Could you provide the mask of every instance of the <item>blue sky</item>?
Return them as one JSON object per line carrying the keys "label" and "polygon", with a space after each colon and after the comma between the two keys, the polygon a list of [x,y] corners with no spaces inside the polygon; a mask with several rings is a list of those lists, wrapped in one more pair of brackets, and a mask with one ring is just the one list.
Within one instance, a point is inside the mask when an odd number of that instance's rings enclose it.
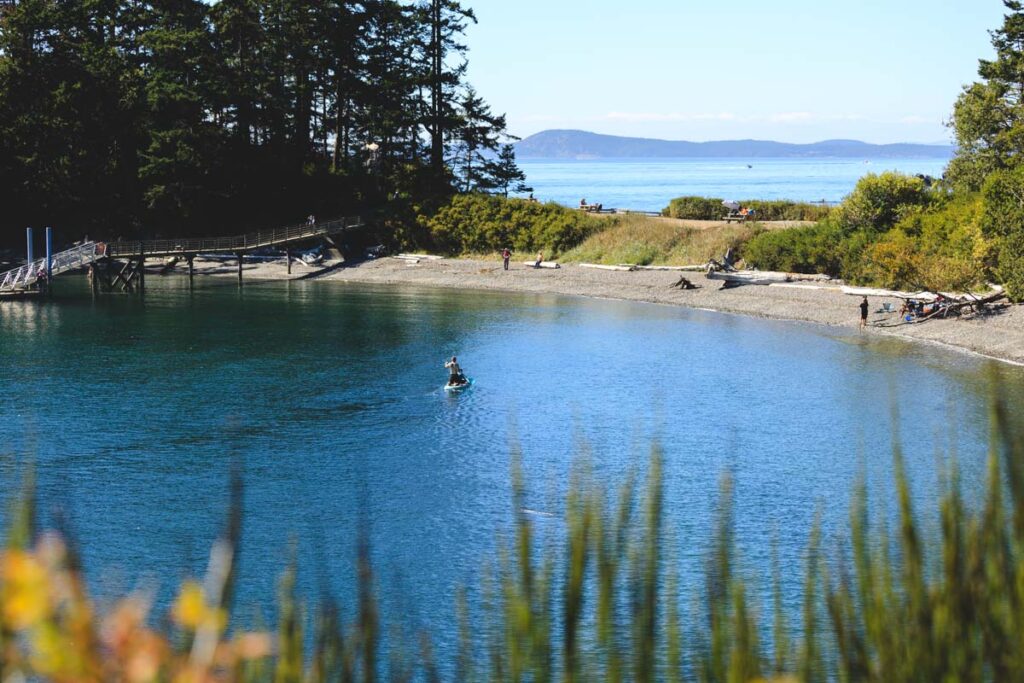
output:
{"label": "blue sky", "polygon": [[480,23],[468,29],[470,80],[497,112],[506,112],[512,133],[523,136],[548,128],[577,128],[612,134],[695,140],[753,138],[802,143],[831,138],[855,138],[878,143],[902,141],[935,142],[950,138],[944,123],[962,86],[976,79],[977,59],[993,54],[987,31],[1001,25],[1004,8],[1000,0],[598,0],[464,0],[476,13]]}

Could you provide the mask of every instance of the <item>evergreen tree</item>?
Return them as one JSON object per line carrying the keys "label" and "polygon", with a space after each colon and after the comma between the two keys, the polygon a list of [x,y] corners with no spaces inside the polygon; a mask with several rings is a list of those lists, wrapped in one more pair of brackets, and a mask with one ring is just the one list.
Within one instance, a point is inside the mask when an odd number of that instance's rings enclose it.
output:
{"label": "evergreen tree", "polygon": [[106,228],[124,226],[129,220],[135,176],[134,139],[138,98],[133,77],[119,49],[120,3],[110,0],[85,0],[76,4],[46,0],[26,0],[5,8],[0,17],[0,181],[7,190],[3,218],[9,242],[19,242],[24,225],[52,225],[73,234],[86,233],[101,225]]}
{"label": "evergreen tree", "polygon": [[[429,86],[428,116],[426,120],[427,130],[431,140],[430,157],[432,167],[438,176],[442,176],[445,159],[445,147],[459,123],[456,105],[457,92],[462,83],[466,68],[465,54],[466,46],[459,41],[469,23],[476,23],[475,14],[455,0],[429,0],[428,4],[421,8],[421,12],[426,14],[425,24],[429,33],[424,48],[425,57],[428,62]],[[459,60],[453,64],[453,58]]]}
{"label": "evergreen tree", "polygon": [[406,207],[445,198],[453,189],[514,191],[522,182],[510,153],[495,158],[506,126],[466,84],[463,33],[475,16],[454,0],[321,0],[21,0],[0,9],[0,183],[11,191],[0,216],[0,242],[20,244],[24,225],[54,225],[60,232],[110,238],[122,235],[232,232],[307,215],[380,208],[399,196]]}
{"label": "evergreen tree", "polygon": [[215,95],[214,58],[207,6],[199,0],[157,0],[149,4],[146,26],[140,38],[146,58],[144,69],[148,142],[142,151],[141,179],[144,185],[143,194],[151,224],[200,233],[216,221],[214,199],[218,195],[217,185],[222,176],[218,171],[222,156],[223,130],[213,117],[211,103]]}
{"label": "evergreen tree", "polygon": [[1003,0],[1007,10],[1002,27],[990,33],[997,56],[992,60],[980,60],[978,72],[981,80],[966,87],[955,104],[951,126],[955,133],[958,150],[948,169],[947,177],[957,187],[971,191],[979,190],[987,175],[996,170],[1014,168],[1022,163],[1024,152],[1024,4],[1018,0]]}
{"label": "evergreen tree", "polygon": [[488,174],[489,169],[488,162],[492,155],[498,152],[501,138],[505,135],[506,124],[504,115],[494,115],[487,104],[477,94],[473,87],[468,87],[459,102],[460,125],[455,132],[456,142],[454,150],[457,173],[461,189],[466,192],[491,189],[493,185]]}
{"label": "evergreen tree", "polygon": [[526,185],[526,175],[516,162],[515,151],[512,144],[503,144],[496,159],[485,164],[485,179],[484,183],[487,189],[492,189],[497,191],[507,198],[510,192],[515,193],[532,192],[532,188]]}

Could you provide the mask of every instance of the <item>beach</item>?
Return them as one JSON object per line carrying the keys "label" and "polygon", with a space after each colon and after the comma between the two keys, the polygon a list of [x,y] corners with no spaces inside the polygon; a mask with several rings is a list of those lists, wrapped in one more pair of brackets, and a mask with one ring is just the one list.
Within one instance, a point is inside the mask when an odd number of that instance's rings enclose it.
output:
{"label": "beach", "polygon": [[[568,263],[557,269],[535,269],[521,263],[527,255],[517,254],[506,273],[498,260],[441,259],[413,262],[392,258],[375,259],[351,265],[339,264],[320,275],[318,279],[380,284],[540,293],[604,298],[679,306],[763,318],[858,328],[860,298],[841,293],[837,285],[798,283],[721,289],[721,282],[709,280],[699,273],[670,271],[614,271],[586,268]],[[896,298],[871,297],[867,334],[886,335],[920,342],[938,344],[1024,366],[1024,307],[1015,305],[988,316],[929,320],[921,323],[903,324],[896,313],[883,313],[882,304],[889,301],[898,310],[901,302]],[[244,265],[244,278],[277,280],[290,278],[282,261]],[[236,277],[236,265],[197,261],[196,274]],[[318,269],[293,263],[291,278],[315,275]],[[698,288],[684,291],[672,286],[682,274]]]}

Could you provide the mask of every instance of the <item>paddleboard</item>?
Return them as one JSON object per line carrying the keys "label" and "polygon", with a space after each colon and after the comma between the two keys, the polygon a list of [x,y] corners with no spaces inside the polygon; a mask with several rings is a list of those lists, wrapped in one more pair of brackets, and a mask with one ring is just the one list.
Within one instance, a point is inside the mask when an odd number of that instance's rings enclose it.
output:
{"label": "paddleboard", "polygon": [[467,378],[467,382],[463,384],[451,385],[446,383],[444,386],[444,390],[447,392],[455,392],[459,391],[464,390],[472,386],[473,382],[473,378]]}

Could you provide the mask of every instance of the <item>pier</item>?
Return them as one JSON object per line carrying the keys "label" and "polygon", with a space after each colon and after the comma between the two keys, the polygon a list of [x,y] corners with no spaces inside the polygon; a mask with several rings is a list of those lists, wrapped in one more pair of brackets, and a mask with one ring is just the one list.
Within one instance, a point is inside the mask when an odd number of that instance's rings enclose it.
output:
{"label": "pier", "polygon": [[52,232],[47,228],[47,256],[33,260],[31,230],[28,231],[29,250],[26,264],[0,274],[0,296],[30,296],[46,292],[55,276],[87,267],[93,289],[131,291],[145,287],[144,265],[147,259],[181,258],[187,262],[190,282],[194,274],[193,262],[198,254],[231,255],[237,259],[239,283],[242,279],[242,264],[245,256],[257,250],[269,248],[284,248],[290,274],[291,270],[291,248],[299,244],[321,240],[333,246],[333,236],[364,226],[359,217],[345,217],[327,221],[303,224],[227,237],[193,238],[104,242],[87,241],[64,251],[52,253]]}

